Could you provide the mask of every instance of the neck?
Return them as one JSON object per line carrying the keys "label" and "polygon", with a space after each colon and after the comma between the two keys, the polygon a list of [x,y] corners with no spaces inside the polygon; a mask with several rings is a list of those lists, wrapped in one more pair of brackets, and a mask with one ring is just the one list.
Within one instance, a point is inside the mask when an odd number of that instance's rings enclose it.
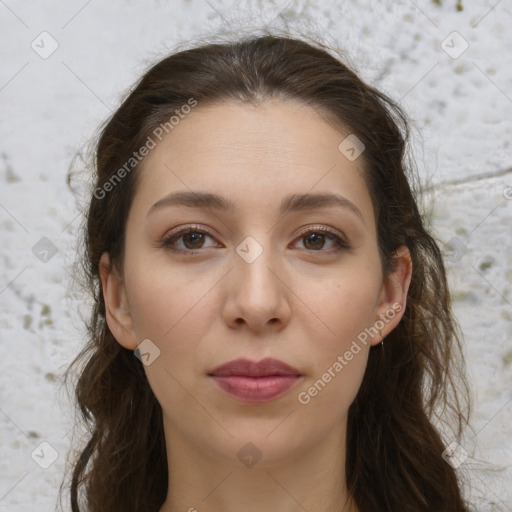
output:
{"label": "neck", "polygon": [[[263,510],[278,510],[282,512],[302,512],[306,511],[325,512],[359,512],[346,490],[345,465],[345,435],[340,436],[338,431],[331,431],[320,444],[305,450],[298,448],[284,458],[266,460],[263,452],[261,460],[250,467],[244,465],[236,457],[228,457],[213,453],[208,454],[176,433],[164,420],[169,468],[169,483],[167,499],[159,512],[240,512],[259,512]],[[243,441],[236,446],[245,446]]]}

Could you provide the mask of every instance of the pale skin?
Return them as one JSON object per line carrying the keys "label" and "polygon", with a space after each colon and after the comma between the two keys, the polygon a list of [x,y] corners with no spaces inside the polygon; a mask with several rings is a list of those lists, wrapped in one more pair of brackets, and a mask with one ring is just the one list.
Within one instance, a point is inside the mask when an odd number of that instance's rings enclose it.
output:
{"label": "pale skin", "polygon": [[[361,385],[370,349],[382,341],[380,333],[370,336],[361,349],[306,406],[297,401],[299,393],[308,390],[349,348],[358,335],[398,304],[401,309],[380,329],[383,337],[394,329],[404,313],[412,269],[411,258],[405,245],[396,252],[397,270],[386,278],[382,275],[372,201],[361,173],[363,157],[350,161],[337,148],[350,131],[342,133],[310,107],[296,102],[269,100],[256,107],[234,102],[197,107],[146,156],[127,222],[123,277],[110,264],[107,252],[103,255],[100,268],[108,325],[119,344],[132,351],[146,338],[159,348],[161,354],[144,370],[162,408],[169,470],[169,495],[159,512],[220,512],[276,510],[283,512],[359,512],[345,488],[345,447],[348,409]],[[272,356],[299,369],[302,376],[294,387],[278,398],[265,403],[243,403],[220,390],[206,374],[226,361],[244,357],[256,361]],[[280,201],[289,194],[334,193],[349,200],[360,211],[360,216],[348,207],[313,208],[279,214]],[[211,192],[234,202],[234,212],[197,207],[169,205],[150,210],[153,205],[171,192]],[[190,225],[205,235],[202,243],[186,234],[174,241],[174,247],[188,252],[174,253],[160,243],[177,227]],[[236,248],[250,235],[264,251],[250,264],[236,252]],[[262,456],[251,468],[244,464],[236,454],[250,441]],[[311,231],[321,236],[326,227],[344,238],[351,248],[336,251],[337,244],[326,235],[324,241],[311,238]]]}

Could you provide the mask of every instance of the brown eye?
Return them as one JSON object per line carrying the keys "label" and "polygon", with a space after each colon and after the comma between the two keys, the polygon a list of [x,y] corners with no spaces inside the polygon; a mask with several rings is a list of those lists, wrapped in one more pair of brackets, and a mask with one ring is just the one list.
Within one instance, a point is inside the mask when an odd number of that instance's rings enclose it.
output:
{"label": "brown eye", "polygon": [[[340,236],[335,232],[326,228],[320,228],[316,229],[310,229],[300,235],[300,239],[303,240],[304,247],[311,252],[327,252],[345,250],[351,249],[350,248],[349,244]],[[333,242],[334,247],[330,249],[323,249],[328,241]]]}
{"label": "brown eye", "polygon": [[204,242],[204,234],[196,231],[186,233],[182,236],[185,246],[189,249],[197,249],[201,247]]}
{"label": "brown eye", "polygon": [[309,249],[322,249],[325,244],[326,235],[324,234],[313,233],[306,235],[304,238],[305,242],[305,246]]}
{"label": "brown eye", "polygon": [[[204,246],[205,240],[208,238],[214,239],[212,235],[205,231],[194,226],[185,226],[176,230],[170,234],[161,242],[161,246],[172,252],[186,254],[190,255],[198,253],[201,249],[208,248]],[[303,240],[304,248],[309,252],[329,253],[344,250],[350,250],[350,246],[336,231],[323,227],[305,230],[299,237],[299,240]],[[331,243],[331,248],[324,249],[327,243]],[[182,247],[177,247],[181,241]]]}
{"label": "brown eye", "polygon": [[[185,226],[175,231],[169,235],[161,242],[161,246],[173,252],[193,254],[198,250],[203,248],[206,238],[213,238],[210,234],[193,226]],[[175,247],[181,241],[184,247]]]}

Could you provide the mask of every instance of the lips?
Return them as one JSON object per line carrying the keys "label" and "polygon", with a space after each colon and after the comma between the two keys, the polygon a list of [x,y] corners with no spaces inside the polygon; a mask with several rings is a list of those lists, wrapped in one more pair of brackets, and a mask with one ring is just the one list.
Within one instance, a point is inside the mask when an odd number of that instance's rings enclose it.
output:
{"label": "lips", "polygon": [[248,402],[264,402],[275,399],[285,393],[298,382],[302,375],[296,368],[276,359],[267,358],[258,362],[242,359],[233,360],[220,366],[208,374],[216,382],[220,389],[238,400]]}
{"label": "lips", "polygon": [[216,376],[234,376],[234,375],[250,377],[280,376],[301,375],[298,370],[279,360],[270,358],[266,358],[258,362],[254,362],[246,359],[239,359],[231,361],[220,366],[211,372],[209,375]]}

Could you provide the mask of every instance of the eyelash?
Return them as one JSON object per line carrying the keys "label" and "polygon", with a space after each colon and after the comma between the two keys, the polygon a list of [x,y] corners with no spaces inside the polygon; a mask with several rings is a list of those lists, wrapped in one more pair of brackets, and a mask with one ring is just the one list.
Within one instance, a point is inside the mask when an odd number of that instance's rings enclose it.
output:
{"label": "eyelash", "polygon": [[[212,238],[214,237],[211,234],[195,225],[190,225],[188,226],[184,226],[171,233],[161,241],[161,247],[175,253],[179,253],[191,255],[201,252],[202,249],[193,250],[187,249],[181,249],[173,248],[172,245],[174,243],[180,238],[186,234],[193,233],[197,233],[204,234]],[[298,236],[296,240],[303,238],[310,234],[319,234],[319,233],[328,235],[327,238],[334,241],[337,247],[330,250],[310,250],[306,249],[306,251],[313,253],[327,253],[345,251],[352,249],[349,244],[333,230],[325,227],[317,227],[313,226],[301,232]]]}

